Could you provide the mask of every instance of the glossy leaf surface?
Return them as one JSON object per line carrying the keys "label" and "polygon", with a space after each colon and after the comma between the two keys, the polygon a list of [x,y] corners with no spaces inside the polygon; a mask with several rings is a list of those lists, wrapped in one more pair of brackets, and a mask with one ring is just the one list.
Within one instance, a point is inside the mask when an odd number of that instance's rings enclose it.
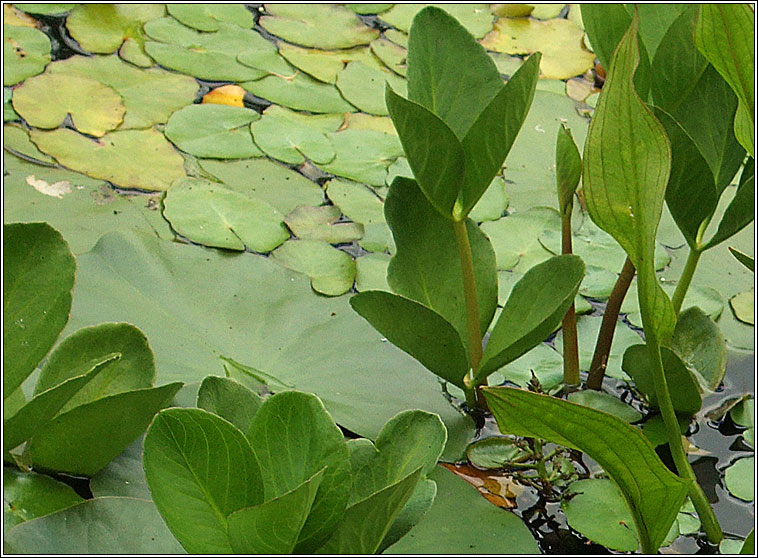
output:
{"label": "glossy leaf surface", "polygon": [[80,503],[84,500],[69,486],[48,476],[35,473],[24,473],[6,466],[3,470],[3,525],[5,533],[14,526],[20,523],[50,514]]}
{"label": "glossy leaf surface", "polygon": [[243,385],[232,379],[215,376],[208,376],[202,382],[198,391],[197,402],[197,407],[215,414],[227,420],[244,433],[249,431],[253,418],[263,402],[260,396]]}
{"label": "glossy leaf surface", "polygon": [[558,133],[556,141],[556,176],[558,192],[559,206],[559,210],[563,213],[567,213],[573,205],[573,197],[576,189],[581,178],[582,164],[581,157],[572,135],[571,130],[562,125]]}

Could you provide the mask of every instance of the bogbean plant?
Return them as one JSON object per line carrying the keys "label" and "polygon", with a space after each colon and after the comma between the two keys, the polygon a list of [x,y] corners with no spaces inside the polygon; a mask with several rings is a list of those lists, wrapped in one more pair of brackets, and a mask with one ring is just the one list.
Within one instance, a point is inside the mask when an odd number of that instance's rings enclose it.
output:
{"label": "bogbean plant", "polygon": [[[497,303],[497,280],[493,248],[468,214],[501,167],[530,107],[538,77],[540,54],[533,54],[505,84],[484,50],[452,16],[428,6],[415,17],[409,36],[407,100],[387,87],[386,102],[415,178],[395,178],[386,198],[385,213],[397,247],[386,276],[392,292],[366,291],[353,297],[350,304],[386,338],[465,394],[468,410],[491,410],[503,433],[544,440],[585,452],[600,464],[619,489],[633,517],[643,553],[656,553],[688,494],[710,541],[717,544],[724,535],[687,459],[678,422],[700,410],[702,389],[716,389],[725,371],[725,345],[716,325],[698,307],[679,313],[700,254],[734,235],[752,220],[754,192],[752,10],[746,5],[688,6],[670,27],[653,56],[654,80],[636,12],[619,5],[593,5],[582,11],[590,38],[609,73],[590,126],[582,160],[568,130],[560,129],[557,142],[558,199],[563,226],[563,253],[533,267],[518,281],[497,320],[491,325]],[[564,385],[579,384],[575,318],[571,306],[585,271],[581,259],[571,254],[571,216],[574,193],[581,175],[589,217],[623,247],[629,257],[609,303],[617,309],[599,335],[600,384],[619,307],[636,270],[645,344],[629,347],[623,365],[651,406],[659,408],[677,474],[669,471],[641,430],[608,413],[547,395],[506,387],[487,387],[488,376],[546,339],[564,321]],[[656,278],[654,260],[656,233],[665,200],[689,246],[691,255],[671,301]],[[703,238],[724,190],[742,165],[736,193],[710,241]],[[711,362],[705,371],[698,365],[696,344],[706,346]]]}

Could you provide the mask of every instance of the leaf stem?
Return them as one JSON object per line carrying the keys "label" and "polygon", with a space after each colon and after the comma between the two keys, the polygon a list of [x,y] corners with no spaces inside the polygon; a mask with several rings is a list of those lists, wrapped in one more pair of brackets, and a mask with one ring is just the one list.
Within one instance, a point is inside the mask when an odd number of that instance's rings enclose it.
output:
{"label": "leaf stem", "polygon": [[[667,433],[668,442],[674,463],[680,476],[690,481],[690,486],[688,492],[708,538],[712,543],[717,544],[724,538],[723,533],[714,512],[697,480],[689,461],[683,445],[678,423],[670,395],[663,367],[660,345],[659,341],[650,329],[646,329],[646,343],[652,367],[656,396]],[[647,321],[643,313],[643,324]]]}
{"label": "leaf stem", "polygon": [[690,285],[700,258],[702,251],[696,248],[690,247],[687,261],[677,284],[676,289],[672,298],[672,302],[676,315],[680,313],[683,302]]}
{"label": "leaf stem", "polygon": [[[578,386],[580,382],[579,360],[578,353],[578,339],[575,308],[573,302],[564,316],[562,326],[563,333],[564,385],[569,386]],[[572,204],[569,204],[567,208],[563,211],[561,216],[562,226],[562,254],[572,254],[572,243],[571,214]]]}
{"label": "leaf stem", "polygon": [[[483,398],[476,396],[477,385],[469,385],[474,373],[478,368],[483,355],[477,292],[472,253],[465,220],[454,220],[453,225],[461,263],[462,270],[468,339],[469,360],[471,379],[467,378],[467,403],[471,404],[475,401],[477,406],[481,408]],[[486,385],[486,379],[482,382]]]}
{"label": "leaf stem", "polygon": [[610,296],[604,312],[586,385],[587,388],[597,390],[601,389],[611,348],[616,325],[622,304],[635,273],[635,268],[628,256]]}

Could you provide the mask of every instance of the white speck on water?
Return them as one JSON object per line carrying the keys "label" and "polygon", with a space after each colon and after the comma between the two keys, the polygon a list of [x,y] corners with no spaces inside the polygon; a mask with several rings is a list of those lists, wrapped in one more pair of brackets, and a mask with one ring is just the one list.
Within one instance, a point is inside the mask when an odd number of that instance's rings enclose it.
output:
{"label": "white speck on water", "polygon": [[384,343],[388,342],[387,338],[381,338],[381,342],[386,342]]}
{"label": "white speck on water", "polygon": [[542,126],[538,124],[538,125],[535,126],[535,130],[540,133],[546,133],[546,132],[542,127]]}

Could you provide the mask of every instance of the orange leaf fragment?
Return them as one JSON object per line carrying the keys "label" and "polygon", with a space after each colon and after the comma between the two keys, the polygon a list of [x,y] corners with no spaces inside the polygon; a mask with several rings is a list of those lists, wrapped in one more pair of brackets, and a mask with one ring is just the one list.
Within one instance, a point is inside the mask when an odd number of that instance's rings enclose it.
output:
{"label": "orange leaf fragment", "polygon": [[227,84],[214,89],[205,95],[204,94],[202,104],[216,104],[240,107],[244,107],[243,99],[246,92],[240,85]]}

